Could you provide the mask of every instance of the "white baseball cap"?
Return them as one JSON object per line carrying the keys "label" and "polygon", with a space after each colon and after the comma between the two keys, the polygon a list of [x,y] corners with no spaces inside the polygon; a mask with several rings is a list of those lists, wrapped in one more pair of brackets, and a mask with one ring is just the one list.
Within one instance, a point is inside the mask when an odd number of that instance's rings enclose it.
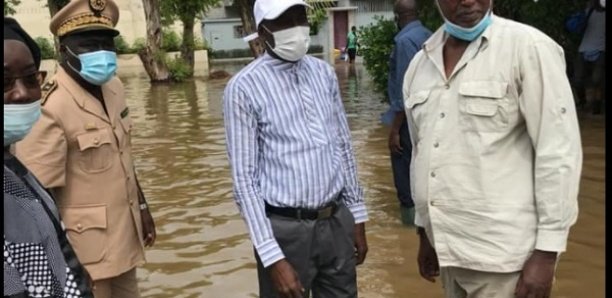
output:
{"label": "white baseball cap", "polygon": [[292,7],[297,5],[301,5],[307,7],[311,7],[303,0],[256,0],[254,7],[254,13],[257,29],[263,20],[272,20],[278,17],[288,9]]}

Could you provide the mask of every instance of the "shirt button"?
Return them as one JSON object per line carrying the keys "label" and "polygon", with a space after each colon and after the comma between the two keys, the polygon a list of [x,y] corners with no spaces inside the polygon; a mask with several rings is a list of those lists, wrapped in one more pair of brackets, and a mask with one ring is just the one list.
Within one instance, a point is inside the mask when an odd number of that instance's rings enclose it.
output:
{"label": "shirt button", "polygon": [[445,113],[443,112],[441,113],[440,114],[440,118],[445,118]]}
{"label": "shirt button", "polygon": [[131,198],[129,201],[130,206],[133,206],[133,201]]}
{"label": "shirt button", "polygon": [[564,114],[566,113],[566,108],[561,108],[561,113]]}
{"label": "shirt button", "polygon": [[95,145],[99,144],[99,139],[97,138],[94,139],[94,144],[97,144]]}
{"label": "shirt button", "polygon": [[82,230],[82,226],[79,222],[79,224],[77,224],[77,230],[81,231]]}
{"label": "shirt button", "polygon": [[439,143],[437,142],[435,143],[434,144],[434,148],[438,148],[439,147]]}
{"label": "shirt button", "polygon": [[435,172],[431,172],[430,176],[433,178],[437,177],[436,176]]}
{"label": "shirt button", "polygon": [[447,89],[447,91],[450,87],[450,85],[449,84],[445,84],[445,89]]}
{"label": "shirt button", "polygon": [[430,201],[430,205],[433,206],[435,206],[435,202],[434,201]]}

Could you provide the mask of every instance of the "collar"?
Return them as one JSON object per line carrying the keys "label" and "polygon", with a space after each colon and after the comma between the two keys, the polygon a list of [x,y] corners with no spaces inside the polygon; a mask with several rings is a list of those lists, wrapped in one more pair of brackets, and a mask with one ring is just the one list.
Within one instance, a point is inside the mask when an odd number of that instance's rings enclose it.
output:
{"label": "collar", "polygon": [[[66,89],[72,96],[75,101],[81,108],[84,106],[87,99],[94,100],[98,101],[94,96],[85,90],[77,81],[73,79],[63,67],[59,64],[58,70],[56,76],[57,79],[62,81],[65,84],[62,84]],[[101,86],[103,93],[107,92],[111,92],[112,94],[116,94],[114,89],[109,87],[109,83],[112,82],[112,78],[110,81]]]}
{"label": "collar", "polygon": [[[449,35],[444,31],[444,27],[443,25],[423,44],[422,49],[427,52],[431,52],[437,48],[444,45]],[[491,24],[485,29],[481,35],[472,42],[476,42],[481,46],[487,46],[488,42],[491,38],[494,31],[501,19],[495,15],[496,14],[491,13]]]}
{"label": "collar", "polygon": [[307,55],[303,57],[303,58],[296,62],[287,62],[273,57],[269,54],[267,49],[262,56],[262,60],[264,64],[272,67],[273,69],[281,71],[296,71],[305,63],[304,60],[307,59]]}
{"label": "collar", "polygon": [[400,35],[404,34],[413,29],[418,27],[422,27],[422,23],[418,20],[414,20],[404,26],[400,31],[398,35]]}

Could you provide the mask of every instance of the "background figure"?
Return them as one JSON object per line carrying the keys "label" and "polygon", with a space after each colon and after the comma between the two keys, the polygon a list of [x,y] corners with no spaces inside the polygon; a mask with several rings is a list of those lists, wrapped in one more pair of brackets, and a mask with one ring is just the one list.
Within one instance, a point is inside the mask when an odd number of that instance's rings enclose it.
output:
{"label": "background figure", "polygon": [[353,64],[355,60],[358,46],[358,39],[357,30],[355,26],[352,26],[351,31],[348,33],[347,38],[347,43],[346,50],[348,54],[349,58],[349,64]]}
{"label": "background figure", "polygon": [[436,0],[445,23],[425,43],[422,50],[414,57],[405,76],[403,93],[413,152],[411,171],[411,185],[416,212],[415,217],[420,243],[417,260],[421,277],[433,282],[440,275],[447,298],[549,298],[559,255],[566,250],[570,228],[575,224],[578,214],[577,200],[582,163],[582,146],[575,105],[566,71],[563,49],[549,37],[533,27],[496,16],[492,12],[493,0],[456,1]]}
{"label": "background figure", "polygon": [[605,0],[592,0],[587,10],[587,14],[589,17],[586,21],[586,25],[574,67],[574,86],[576,90],[577,102],[578,106],[582,108],[586,106],[587,102],[587,92],[591,97],[594,115],[601,113],[603,101],[605,98],[605,30]]}
{"label": "background figure", "polygon": [[322,60],[307,55],[310,29],[306,12],[307,4],[301,0],[257,0],[253,9],[259,36],[266,45],[266,52],[234,76],[227,85],[224,94],[224,117],[227,146],[234,184],[234,197],[248,228],[254,247],[258,270],[259,290],[261,298],[283,297],[298,298],[312,296],[322,298],[357,298],[356,266],[364,262],[367,252],[365,222],[368,218],[363,191],[359,184],[351,137],[335,72],[331,66]]}
{"label": "background figure", "polygon": [[431,32],[426,28],[422,24],[418,19],[416,0],[397,0],[394,9],[395,18],[399,31],[394,39],[395,43],[389,62],[388,93],[391,107],[383,117],[383,122],[391,126],[388,143],[395,187],[400,204],[400,211],[402,223],[408,225],[414,225],[414,207],[410,187],[410,161],[412,153],[412,148],[404,108],[402,92],[403,79],[410,62],[416,53],[420,50],[423,43],[431,36]]}
{"label": "background figure", "polygon": [[136,267],[145,263],[144,247],[153,245],[155,238],[155,226],[143,193],[139,186],[132,158],[131,145],[132,124],[122,82],[116,76],[116,50],[113,38],[120,33],[114,29],[119,17],[119,9],[112,0],[99,1],[75,0],[63,7],[51,20],[50,30],[60,41],[60,67],[50,82],[43,87],[42,116],[25,139],[17,144],[16,153],[40,180],[55,196],[71,242],[79,259],[84,265],[94,281],[93,291],[96,298],[139,298]]}
{"label": "background figure", "polygon": [[41,53],[36,43],[19,25],[14,19],[4,17],[4,174],[3,178],[4,226],[4,264],[3,289],[4,297],[18,298],[33,297],[92,297],[89,278],[68,241],[54,200],[35,177],[10,151],[10,146],[24,138],[40,117],[41,85],[47,73],[39,71],[41,60]]}

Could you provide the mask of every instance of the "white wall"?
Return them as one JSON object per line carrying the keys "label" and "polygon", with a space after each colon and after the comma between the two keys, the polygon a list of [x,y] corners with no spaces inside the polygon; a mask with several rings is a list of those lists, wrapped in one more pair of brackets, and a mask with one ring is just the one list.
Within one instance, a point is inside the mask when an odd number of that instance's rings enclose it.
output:
{"label": "white wall", "polygon": [[[53,37],[49,29],[50,19],[49,9],[45,6],[47,1],[41,0],[21,0],[21,2],[16,8],[16,14],[13,16],[30,35],[35,38],[40,36],[52,39]],[[133,43],[136,38],[146,38],[146,22],[144,14],[144,9],[141,0],[115,0],[120,10],[120,17],[116,28],[127,42]],[[170,28],[180,34],[182,31],[182,24],[178,22]],[[200,22],[196,21],[196,26],[194,26],[194,35],[200,37],[201,35],[201,28],[197,24]]]}

